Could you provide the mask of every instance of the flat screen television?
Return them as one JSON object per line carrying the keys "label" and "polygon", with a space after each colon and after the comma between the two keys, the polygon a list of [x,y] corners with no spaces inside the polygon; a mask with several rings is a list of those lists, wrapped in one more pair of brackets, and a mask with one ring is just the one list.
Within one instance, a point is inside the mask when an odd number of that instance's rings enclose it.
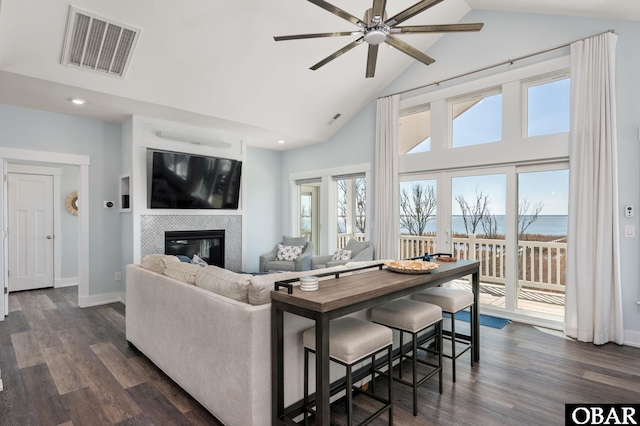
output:
{"label": "flat screen television", "polygon": [[149,190],[149,207],[160,209],[238,209],[242,161],[236,160],[163,151],[148,150],[147,154],[148,158],[147,164],[151,171]]}

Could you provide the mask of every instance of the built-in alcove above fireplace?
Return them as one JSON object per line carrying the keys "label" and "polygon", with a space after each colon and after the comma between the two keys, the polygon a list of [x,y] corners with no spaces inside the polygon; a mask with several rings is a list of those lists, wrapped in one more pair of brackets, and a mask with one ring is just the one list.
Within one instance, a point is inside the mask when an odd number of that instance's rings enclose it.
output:
{"label": "built-in alcove above fireplace", "polygon": [[195,230],[191,231],[165,231],[165,254],[178,255],[182,255],[191,258],[196,255],[210,265],[214,265],[223,268],[225,267],[225,230]]}
{"label": "built-in alcove above fireplace", "polygon": [[242,215],[167,215],[140,215],[140,253],[141,259],[150,254],[159,253],[165,253],[165,232],[181,231],[216,230],[224,230],[224,267],[229,270],[237,271],[242,269]]}

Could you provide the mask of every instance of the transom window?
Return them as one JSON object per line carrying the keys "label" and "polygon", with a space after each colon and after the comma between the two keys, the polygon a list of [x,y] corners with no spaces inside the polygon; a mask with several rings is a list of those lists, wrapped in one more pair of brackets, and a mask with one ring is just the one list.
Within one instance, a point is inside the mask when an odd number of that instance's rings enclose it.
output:
{"label": "transom window", "polygon": [[502,140],[502,93],[488,93],[474,96],[460,101],[451,102],[452,136],[452,148],[495,142]]}
{"label": "transom window", "polygon": [[570,78],[565,74],[540,81],[538,81],[525,85],[526,107],[527,112],[526,123],[526,136],[530,137],[546,135],[564,132],[568,132],[570,125]]}

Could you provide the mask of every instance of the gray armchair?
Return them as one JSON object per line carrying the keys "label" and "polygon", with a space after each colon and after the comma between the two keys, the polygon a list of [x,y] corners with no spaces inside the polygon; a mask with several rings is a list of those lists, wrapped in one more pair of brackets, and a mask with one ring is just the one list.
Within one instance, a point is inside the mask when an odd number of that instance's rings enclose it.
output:
{"label": "gray armchair", "polygon": [[307,241],[307,237],[289,237],[283,236],[282,244],[286,246],[305,246],[302,253],[297,257],[295,261],[277,260],[278,245],[276,244],[271,251],[260,256],[259,266],[260,272],[275,271],[303,271],[311,269],[311,261],[314,249],[314,245],[312,241]]}
{"label": "gray armchair", "polygon": [[374,250],[373,243],[368,241],[360,242],[355,239],[351,238],[343,249],[352,251],[350,260],[331,260],[334,255],[316,256],[311,259],[311,268],[314,269],[343,265],[349,262],[368,261],[374,260]]}

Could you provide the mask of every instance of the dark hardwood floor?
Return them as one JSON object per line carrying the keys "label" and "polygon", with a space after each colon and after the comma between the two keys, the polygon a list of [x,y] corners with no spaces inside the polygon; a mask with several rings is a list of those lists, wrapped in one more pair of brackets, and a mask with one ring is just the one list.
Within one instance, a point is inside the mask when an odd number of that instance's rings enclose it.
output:
{"label": "dark hardwood floor", "polygon": [[[137,351],[129,347],[125,339],[125,308],[121,303],[82,309],[77,307],[77,287],[15,293],[10,295],[10,314],[0,325],[0,371],[4,389],[0,394],[0,425],[220,425],[216,419]],[[419,389],[419,417],[412,416],[410,387],[394,384],[394,421],[398,425],[563,425],[565,403],[640,403],[640,349],[612,344],[596,346],[566,339],[559,333],[512,322],[501,330],[481,327],[481,362],[471,369],[468,354],[459,359],[456,385],[451,382],[451,363],[445,359],[444,392],[438,395],[437,379],[433,378]],[[356,396],[356,420],[375,410],[376,405],[364,396]],[[343,423],[341,404],[337,403],[334,408],[337,423]],[[372,424],[387,424],[386,415]],[[464,332],[465,323],[461,323],[457,328]],[[384,379],[380,379],[380,390],[384,389]]]}

